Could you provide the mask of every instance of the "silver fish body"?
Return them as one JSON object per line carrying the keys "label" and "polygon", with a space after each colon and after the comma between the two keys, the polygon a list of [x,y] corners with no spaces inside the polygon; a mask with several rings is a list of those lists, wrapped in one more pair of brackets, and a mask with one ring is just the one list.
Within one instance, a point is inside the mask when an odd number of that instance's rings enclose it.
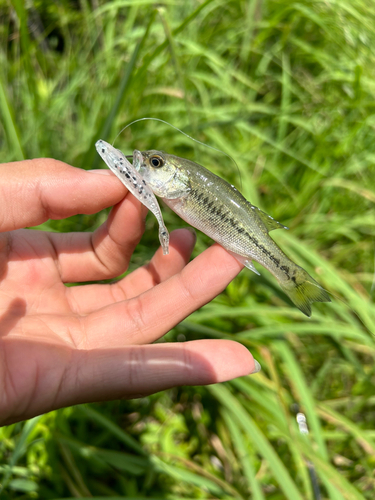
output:
{"label": "silver fish body", "polygon": [[156,150],[142,152],[143,161],[139,172],[156,195],[162,198],[165,203],[184,220],[210,237],[221,245],[251,270],[259,274],[253,265],[252,260],[257,261],[274,275],[282,288],[302,312],[308,316],[312,315],[310,303],[317,301],[330,301],[328,294],[306,271],[289,259],[268,234],[270,230],[286,227],[247,201],[236,188],[197,163]]}

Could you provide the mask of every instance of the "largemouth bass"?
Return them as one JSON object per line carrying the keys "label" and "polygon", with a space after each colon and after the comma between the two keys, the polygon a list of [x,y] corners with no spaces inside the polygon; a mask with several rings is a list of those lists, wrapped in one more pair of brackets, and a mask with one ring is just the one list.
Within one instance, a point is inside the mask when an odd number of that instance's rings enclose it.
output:
{"label": "largemouth bass", "polygon": [[253,260],[259,263],[272,273],[283,290],[297,307],[307,316],[311,316],[311,302],[331,302],[328,293],[302,268],[288,258],[269,235],[270,231],[285,227],[245,199],[236,188],[195,162],[156,150],[149,150],[141,153],[142,162],[137,164],[136,168],[155,195],[161,197],[164,203],[188,223],[206,234],[221,245],[239,261],[255,273],[259,274],[252,263]]}

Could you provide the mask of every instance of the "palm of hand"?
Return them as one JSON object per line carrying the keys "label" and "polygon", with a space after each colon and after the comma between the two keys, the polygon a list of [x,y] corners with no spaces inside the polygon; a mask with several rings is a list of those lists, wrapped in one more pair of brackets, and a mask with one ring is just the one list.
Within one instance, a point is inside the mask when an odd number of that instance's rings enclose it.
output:
{"label": "palm of hand", "polygon": [[[0,407],[1,423],[9,423],[60,407],[77,403],[123,397],[128,398],[151,393],[174,385],[210,383],[250,372],[253,365],[252,356],[239,344],[226,341],[199,341],[180,344],[159,344],[149,345],[189,314],[219,293],[240,269],[239,264],[220,247],[214,246],[187,265],[195,238],[188,230],[178,230],[171,234],[171,253],[166,258],[159,249],[150,263],[113,284],[66,287],[67,282],[91,281],[114,277],[126,270],[131,255],[142,234],[145,209],[131,195],[127,195],[112,211],[106,223],[94,233],[59,234],[20,229],[0,235]],[[5,229],[39,223],[60,210],[59,217],[79,213],[80,208],[60,208],[65,200],[54,199],[41,199],[41,215],[25,213],[21,222],[4,222]],[[123,189],[113,177],[93,175],[68,167],[68,176],[91,177],[84,187],[90,190],[90,182],[108,183],[112,202],[95,200],[93,208],[84,207],[88,214],[117,201],[124,195]],[[67,166],[56,161],[56,168],[66,175]],[[38,174],[46,169],[43,163],[37,165]]]}

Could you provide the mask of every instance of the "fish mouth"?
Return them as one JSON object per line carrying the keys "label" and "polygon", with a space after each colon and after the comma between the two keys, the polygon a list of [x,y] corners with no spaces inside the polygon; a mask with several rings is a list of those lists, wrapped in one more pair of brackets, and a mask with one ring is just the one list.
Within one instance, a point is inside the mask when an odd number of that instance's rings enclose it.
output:
{"label": "fish mouth", "polygon": [[[129,160],[132,160],[132,165],[133,163],[134,155],[125,155],[125,158]],[[145,165],[143,161],[141,168],[142,166],[144,167]]]}

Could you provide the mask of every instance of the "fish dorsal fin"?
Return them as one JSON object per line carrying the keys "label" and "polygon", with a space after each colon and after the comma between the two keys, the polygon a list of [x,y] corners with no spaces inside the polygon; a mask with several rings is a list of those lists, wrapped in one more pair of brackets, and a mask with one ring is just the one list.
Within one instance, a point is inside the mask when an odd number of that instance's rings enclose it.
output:
{"label": "fish dorsal fin", "polygon": [[268,232],[269,232],[276,229],[289,229],[288,227],[277,221],[269,215],[257,207],[254,206],[250,204],[252,209],[255,210],[259,217],[262,221],[266,227],[267,231]]}

